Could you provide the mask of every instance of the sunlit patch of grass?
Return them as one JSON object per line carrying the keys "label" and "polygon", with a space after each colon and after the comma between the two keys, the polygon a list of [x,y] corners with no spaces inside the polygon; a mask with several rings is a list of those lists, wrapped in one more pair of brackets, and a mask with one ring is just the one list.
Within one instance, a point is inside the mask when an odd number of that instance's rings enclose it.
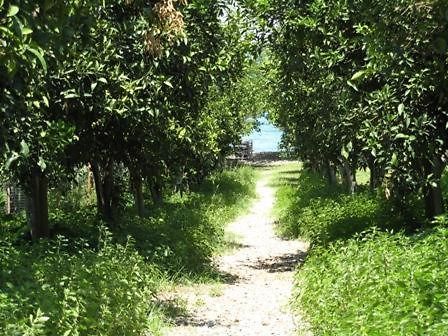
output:
{"label": "sunlit patch of grass", "polygon": [[220,284],[214,284],[216,285],[212,285],[209,290],[209,295],[213,297],[219,297],[223,295],[224,293],[224,289],[222,285]]}
{"label": "sunlit patch of grass", "polygon": [[370,170],[368,169],[364,169],[366,170],[358,170],[356,174],[356,176],[357,184],[363,186],[369,186],[370,180]]}
{"label": "sunlit patch of grass", "polygon": [[[406,211],[397,211],[393,204],[384,198],[381,194],[363,190],[351,195],[344,192],[344,188],[338,184],[331,187],[321,175],[305,170],[293,170],[292,177],[292,183],[288,180],[280,182],[277,188],[276,198],[275,213],[277,220],[277,232],[282,236],[288,238],[300,238],[308,240],[313,245],[324,245],[334,241],[348,239],[355,234],[372,227],[398,230],[405,229],[414,230],[415,226],[405,226],[406,218],[413,218],[417,221],[424,221],[419,214],[421,207],[420,203],[409,204]],[[280,172],[281,177],[286,173]]]}
{"label": "sunlit patch of grass", "polygon": [[305,264],[297,273],[295,291],[295,307],[307,316],[316,335],[448,335],[448,321],[447,317],[448,305],[448,229],[442,228],[422,234],[411,236],[372,231],[350,240],[333,244],[327,248],[313,251]]}

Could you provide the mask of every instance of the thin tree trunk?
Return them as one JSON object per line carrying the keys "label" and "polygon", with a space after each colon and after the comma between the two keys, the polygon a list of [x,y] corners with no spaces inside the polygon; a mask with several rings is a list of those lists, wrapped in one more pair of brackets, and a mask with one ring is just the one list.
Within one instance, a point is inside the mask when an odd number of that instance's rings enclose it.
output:
{"label": "thin tree trunk", "polygon": [[342,167],[343,176],[344,182],[345,185],[347,190],[350,194],[354,194],[356,186],[356,180],[353,174],[353,170],[350,168],[349,164],[345,161],[344,160]]}
{"label": "thin tree trunk", "polygon": [[162,194],[162,189],[159,183],[158,182],[154,182],[151,186],[151,193],[152,199],[154,204],[161,204],[163,199]]}
{"label": "thin tree trunk", "polygon": [[142,179],[140,175],[140,174],[130,171],[131,186],[134,197],[134,202],[136,211],[139,217],[144,217],[146,211],[144,203],[143,192],[143,186]]}
{"label": "thin tree trunk", "polygon": [[28,209],[27,213],[31,236],[34,241],[41,238],[49,238],[50,234],[48,215],[48,180],[44,173],[41,172],[40,169],[35,169],[32,174],[27,201],[27,205]]}
{"label": "thin tree trunk", "polygon": [[94,178],[97,201],[97,208],[98,214],[102,216],[106,221],[111,222],[113,221],[113,215],[112,206],[113,198],[112,200],[113,186],[113,163],[108,163],[104,169],[96,162],[92,162],[91,165]]}
{"label": "thin tree trunk", "polygon": [[435,217],[444,213],[443,198],[441,186],[441,177],[444,169],[444,165],[439,158],[433,160],[433,162],[429,162],[427,166],[433,175],[435,185],[430,185],[426,188],[424,197],[425,199],[425,209],[426,217],[431,220]]}
{"label": "thin tree trunk", "polygon": [[368,165],[370,172],[370,179],[369,184],[371,191],[372,191],[378,187],[382,178],[382,169],[375,164],[375,161],[373,157],[372,157],[368,159]]}
{"label": "thin tree trunk", "polygon": [[331,186],[335,186],[337,183],[336,173],[335,169],[331,164],[330,162],[327,162],[326,167],[326,173],[329,185]]}

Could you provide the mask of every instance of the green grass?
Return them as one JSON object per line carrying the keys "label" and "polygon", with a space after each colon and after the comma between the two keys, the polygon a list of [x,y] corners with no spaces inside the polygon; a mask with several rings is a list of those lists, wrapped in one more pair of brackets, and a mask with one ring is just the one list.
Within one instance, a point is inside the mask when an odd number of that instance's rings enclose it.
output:
{"label": "green grass", "polygon": [[[308,172],[298,169],[298,165],[290,165],[277,172],[273,181],[277,188],[276,215],[278,219],[277,232],[289,238],[301,237],[310,241],[312,248],[303,266],[297,271],[293,299],[293,307],[309,320],[314,335],[448,335],[448,241],[447,216],[439,217],[439,227],[425,230],[414,230],[423,220],[423,210],[419,200],[414,200],[405,208],[400,208],[384,199],[380,193],[371,193],[362,189],[353,196],[345,194],[340,186],[329,188],[323,179]],[[363,176],[364,180],[368,182],[368,176]]]}
{"label": "green grass", "polygon": [[212,175],[200,188],[183,198],[175,195],[160,207],[150,207],[150,214],[147,218],[139,219],[129,215],[125,216],[112,227],[107,229],[96,217],[93,208],[85,207],[71,213],[56,211],[51,214],[53,232],[61,235],[50,241],[31,244],[24,239],[25,221],[23,217],[4,217],[0,224],[0,335],[142,335],[146,333],[161,336],[169,315],[175,314],[177,307],[169,307],[157,299],[157,293],[180,281],[217,281],[219,275],[210,264],[211,257],[225,246],[224,226],[245,210],[255,194],[255,170],[245,167]]}
{"label": "green grass", "polygon": [[315,335],[448,335],[448,245],[448,230],[444,228],[422,234],[409,237],[401,233],[393,234],[382,232],[371,232],[358,238],[334,244],[325,249],[321,248],[313,251],[303,267],[297,272],[294,299],[296,309],[303,311],[311,323]]}
{"label": "green grass", "polygon": [[[365,187],[354,195],[349,195],[343,192],[343,187],[339,185],[333,186],[328,186],[327,181],[318,175],[302,169],[297,164],[287,166],[276,173],[273,180],[277,188],[276,196],[275,213],[278,224],[276,228],[279,235],[288,238],[301,238],[307,240],[313,245],[325,245],[335,241],[349,239],[354,235],[372,227],[398,231],[404,229],[412,232],[423,220],[419,213],[420,205],[417,201],[404,208],[387,201],[381,194],[368,191]],[[406,220],[409,225],[402,225]]]}

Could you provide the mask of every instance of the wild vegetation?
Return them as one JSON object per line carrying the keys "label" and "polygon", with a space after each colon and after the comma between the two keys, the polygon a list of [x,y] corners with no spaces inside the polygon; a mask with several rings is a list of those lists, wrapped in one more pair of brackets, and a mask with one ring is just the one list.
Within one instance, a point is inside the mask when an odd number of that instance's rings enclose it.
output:
{"label": "wild vegetation", "polygon": [[351,1],[292,0],[284,1],[257,1],[254,6],[260,18],[259,23],[275,64],[279,64],[270,73],[273,84],[271,116],[286,132],[284,141],[291,146],[306,166],[326,176],[330,184],[335,184],[336,171],[340,171],[348,192],[353,193],[356,188],[355,172],[359,169],[370,168],[370,188],[382,187],[385,194],[403,205],[410,194],[417,193],[424,199],[426,216],[430,219],[444,211],[440,185],[441,175],[446,163],[447,87],[446,61],[448,52],[447,35],[448,28],[447,3],[441,0],[421,2],[409,0],[372,2],[363,0]]}
{"label": "wild vegetation", "polygon": [[415,231],[407,220],[412,217],[418,223],[424,220],[424,206],[422,201],[414,200],[405,218],[400,212],[394,211],[393,205],[380,193],[372,193],[366,184],[363,191],[349,196],[342,184],[328,187],[326,179],[318,174],[305,170],[296,164],[292,164],[278,172],[277,180],[279,184],[277,194],[276,215],[279,219],[277,229],[280,234],[288,238],[302,237],[311,243],[311,250],[304,264],[297,270],[293,301],[294,308],[308,319],[315,335],[340,335],[357,334],[364,335],[389,334],[406,335],[411,334],[442,335],[448,331],[445,314],[446,291],[448,284],[445,275],[446,219],[441,215],[424,230]]}
{"label": "wild vegetation", "polygon": [[[214,174],[197,190],[182,198],[178,195],[172,195],[163,205],[151,207],[151,215],[141,218],[132,216],[132,208],[130,203],[125,217],[120,219],[116,227],[108,228],[105,223],[96,217],[94,203],[73,213],[62,212],[63,207],[50,214],[55,239],[34,244],[24,240],[25,218],[3,217],[0,232],[0,334],[5,335],[141,335],[144,331],[160,336],[166,325],[169,311],[158,298],[157,293],[171,287],[174,282],[192,281],[219,280],[219,276],[209,264],[211,256],[225,248],[224,226],[248,206],[250,198],[254,196],[254,171],[248,167]],[[79,199],[74,199],[64,204],[75,206]]]}
{"label": "wild vegetation", "polygon": [[[397,0],[366,1],[273,0],[251,2],[258,15],[263,37],[277,66],[269,74],[274,89],[271,94],[271,117],[285,130],[284,143],[292,149],[304,168],[294,177],[282,176],[289,185],[281,187],[278,196],[279,232],[289,237],[302,237],[309,240],[312,247],[309,258],[297,275],[295,303],[304,310],[316,335],[446,334],[445,318],[446,286],[443,258],[446,232],[439,224],[445,222],[446,193],[443,189],[447,158],[447,113],[448,2],[441,0],[429,1]],[[357,180],[357,172],[368,171],[369,185],[360,185]]]}
{"label": "wild vegetation", "polygon": [[[135,199],[135,207],[139,215],[144,215],[143,184],[147,186],[154,202],[160,202],[167,188],[185,189],[200,182],[215,169],[220,167],[232,147],[249,128],[246,118],[254,115],[240,107],[240,97],[233,95],[235,85],[244,80],[244,70],[252,65],[252,38],[246,27],[251,24],[239,12],[235,3],[224,1],[139,1],[118,0],[110,2],[1,1],[1,26],[0,81],[1,135],[4,175],[26,188],[30,201],[30,218],[31,234],[34,239],[50,236],[48,220],[48,189],[65,186],[67,190],[80,168],[88,166],[95,182],[98,213],[109,223],[113,223],[119,207],[124,181],[128,180]],[[215,107],[222,99],[228,107],[228,116],[223,117]],[[224,99],[231,97],[231,104]]]}

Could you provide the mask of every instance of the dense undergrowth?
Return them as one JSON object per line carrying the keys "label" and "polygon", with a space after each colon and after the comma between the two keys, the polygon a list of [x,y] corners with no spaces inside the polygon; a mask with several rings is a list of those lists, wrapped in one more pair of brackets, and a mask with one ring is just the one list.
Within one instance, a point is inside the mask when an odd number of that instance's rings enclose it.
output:
{"label": "dense undergrowth", "polygon": [[382,198],[380,194],[362,190],[353,196],[345,195],[340,188],[329,188],[322,179],[298,168],[296,164],[277,174],[278,186],[276,213],[279,219],[278,231],[286,237],[301,237],[310,241],[312,247],[305,263],[297,272],[293,303],[308,319],[315,335],[442,335],[448,334],[448,279],[447,275],[448,231],[442,224],[448,221],[442,217],[438,221],[438,226],[416,229],[423,216],[419,216],[423,211],[417,199],[413,200],[408,209],[398,209]]}
{"label": "dense undergrowth", "polygon": [[[351,238],[354,234],[362,232],[372,227],[398,231],[404,229],[411,231],[418,227],[423,220],[419,215],[421,206],[417,200],[410,202],[409,207],[405,209],[385,200],[381,194],[370,192],[366,186],[360,185],[359,190],[355,195],[349,195],[343,192],[342,185],[330,186],[318,175],[301,169],[296,165],[292,165],[283,170],[278,172],[277,177],[278,184],[277,201],[275,209],[279,222],[277,230],[280,235],[286,237],[300,237],[306,239],[313,245],[326,245],[335,241]],[[412,222],[408,227],[403,225],[403,221]]]}
{"label": "dense undergrowth", "polygon": [[147,332],[160,336],[164,323],[163,309],[158,305],[156,293],[175,280],[209,277],[213,272],[209,263],[211,256],[224,246],[224,225],[235,217],[247,206],[247,200],[255,195],[255,171],[249,168],[241,168],[220,173],[211,177],[197,190],[183,197],[173,196],[161,206],[150,206],[148,218],[138,219],[129,212],[111,227],[106,228],[96,217],[94,208],[85,207],[69,215],[61,211],[52,214],[52,223],[55,236],[54,240],[31,244],[24,237],[24,218],[3,218],[0,225],[0,335],[141,335]]}

